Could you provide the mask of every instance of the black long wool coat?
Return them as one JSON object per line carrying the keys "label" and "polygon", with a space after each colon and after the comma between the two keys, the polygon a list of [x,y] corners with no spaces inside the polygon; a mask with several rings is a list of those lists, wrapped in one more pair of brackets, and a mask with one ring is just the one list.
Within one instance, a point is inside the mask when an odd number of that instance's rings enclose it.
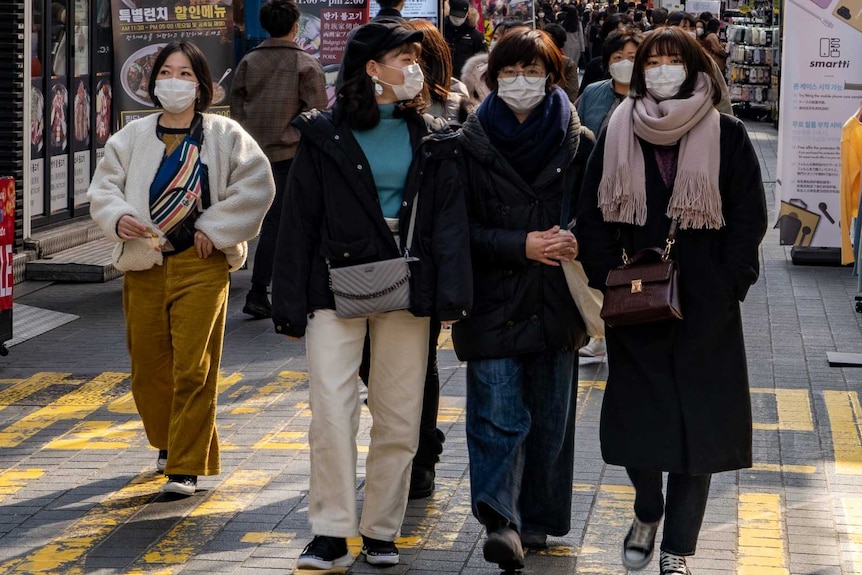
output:
{"label": "black long wool coat", "polygon": [[[719,184],[726,226],[720,230],[680,230],[672,256],[679,262],[682,320],[606,329],[609,373],[602,409],[600,430],[602,454],[606,462],[638,469],[700,474],[750,467],[752,462],[752,426],[748,376],[739,303],[759,276],[758,251],[767,226],[766,204],[758,160],[742,123],[731,116],[721,115],[720,149],[702,151],[721,155]],[[665,214],[671,191],[662,181],[652,146],[641,140],[645,162],[648,217],[644,227],[604,222],[597,206],[597,194],[603,168],[604,139],[602,135],[589,162],[579,202],[576,233],[580,246],[580,256],[593,287],[604,290],[608,270],[620,264],[623,243],[630,254],[644,247],[663,247],[671,223]]]}

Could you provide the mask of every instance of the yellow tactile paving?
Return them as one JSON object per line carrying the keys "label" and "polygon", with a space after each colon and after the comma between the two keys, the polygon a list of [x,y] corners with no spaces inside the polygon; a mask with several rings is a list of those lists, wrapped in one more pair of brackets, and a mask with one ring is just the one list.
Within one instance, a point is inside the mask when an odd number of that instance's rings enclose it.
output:
{"label": "yellow tactile paving", "polygon": [[862,475],[862,443],[860,439],[859,424],[861,411],[857,392],[831,391],[824,391],[824,398],[829,418],[834,452],[836,473],[848,475]]}
{"label": "yellow tactile paving", "polygon": [[241,470],[233,473],[219,488],[212,491],[207,499],[193,510],[156,543],[137,561],[133,565],[127,574],[132,575],[152,574],[155,567],[163,569],[162,573],[173,573],[174,568],[179,569],[200,551],[216,533],[220,531],[229,518],[247,507],[264,487],[277,476],[278,471],[251,471]]}
{"label": "yellow tactile paving", "polygon": [[811,474],[816,473],[817,469],[816,466],[810,465],[777,464],[758,463],[754,463],[751,470],[758,471],[778,472],[800,474]]}
{"label": "yellow tactile paving", "polygon": [[846,541],[842,541],[843,551],[848,554],[852,565],[853,573],[856,575],[862,574],[862,498],[842,498],[841,502],[844,517],[842,523],[847,537]]}
{"label": "yellow tactile paving", "polygon": [[[623,485],[602,485],[599,490],[596,502],[586,530],[581,548],[577,552],[578,558],[575,574],[618,575],[624,571],[619,558],[619,546],[633,518],[634,488]],[[608,532],[620,533],[620,540],[608,540]]]}
{"label": "yellow tactile paving", "polygon": [[68,380],[70,373],[40,372],[28,378],[19,380],[7,380],[11,382],[10,386],[0,390],[0,411],[36,393],[53,385],[60,384],[69,384],[76,385],[83,382],[80,380]]}
{"label": "yellow tactile paving", "polygon": [[775,396],[778,419],[777,423],[754,422],[753,429],[770,430],[780,429],[787,431],[814,431],[814,426],[811,405],[808,390],[804,389],[785,389],[751,388],[751,394],[770,394]]}
{"label": "yellow tactile paving", "polygon": [[31,481],[40,478],[44,473],[43,469],[18,469],[0,470],[0,503],[4,500],[6,496],[15,494],[27,485]]}
{"label": "yellow tactile paving", "polygon": [[69,450],[79,450],[84,449],[105,450],[126,449],[136,443],[139,438],[143,437],[143,424],[138,420],[121,423],[106,421],[87,421],[79,423],[68,433],[48,443],[45,447],[46,449]]}
{"label": "yellow tactile paving", "polygon": [[437,346],[438,350],[454,350],[454,346],[452,340],[452,333],[451,329],[441,329],[438,339],[438,344]]}
{"label": "yellow tactile paving", "polygon": [[239,396],[244,392],[255,389],[252,396],[242,401],[241,405],[230,411],[235,414],[248,414],[257,413],[269,406],[283,394],[307,381],[307,373],[302,372],[282,371],[275,380],[258,387],[246,386],[241,387],[231,393],[231,396]]}
{"label": "yellow tactile paving", "polygon": [[769,493],[744,493],[739,496],[738,510],[739,520],[737,566],[736,575],[789,575],[782,511],[780,495]]}
{"label": "yellow tactile paving", "polygon": [[156,495],[158,489],[157,485],[164,482],[163,476],[143,475],[138,476],[125,486],[112,494],[64,531],[68,534],[54,540],[26,556],[12,560],[0,565],[0,573],[61,573],[65,575],[74,575],[83,573],[82,567],[76,564],[84,558],[88,552],[109,536],[112,531],[135,514]]}
{"label": "yellow tactile paving", "polygon": [[127,378],[127,374],[105,372],[85,383],[75,390],[65,395],[48,405],[22,418],[0,431],[0,447],[16,447],[49,426],[61,420],[82,419],[89,415],[107,402],[109,398],[107,394],[119,383]]}
{"label": "yellow tactile paving", "polygon": [[[137,411],[131,391],[114,400],[108,404],[108,410],[113,413],[130,414],[135,414]],[[233,373],[226,376],[220,373],[218,387],[219,393],[223,393],[242,380],[242,374],[238,373]]]}

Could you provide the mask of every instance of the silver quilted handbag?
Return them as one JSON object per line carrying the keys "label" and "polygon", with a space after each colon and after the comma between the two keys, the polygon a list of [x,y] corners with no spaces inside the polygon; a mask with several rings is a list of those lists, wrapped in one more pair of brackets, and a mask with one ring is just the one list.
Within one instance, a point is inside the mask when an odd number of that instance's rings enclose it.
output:
{"label": "silver quilted handbag", "polygon": [[409,281],[410,275],[409,262],[416,260],[409,255],[413,236],[418,200],[416,196],[413,203],[404,255],[396,258],[363,264],[334,268],[327,263],[329,270],[329,286],[334,296],[337,316],[343,318],[363,317],[379,313],[408,309],[410,305],[410,290]]}

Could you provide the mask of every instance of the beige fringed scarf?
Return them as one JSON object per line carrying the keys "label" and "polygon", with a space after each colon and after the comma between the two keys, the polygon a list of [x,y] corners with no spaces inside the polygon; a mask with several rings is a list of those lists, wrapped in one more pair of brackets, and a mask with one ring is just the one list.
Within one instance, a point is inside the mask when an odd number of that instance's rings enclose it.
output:
{"label": "beige fringed scarf", "polygon": [[668,217],[678,220],[680,229],[720,229],[724,224],[719,186],[720,157],[719,153],[720,115],[712,106],[713,87],[708,77],[701,72],[693,95],[687,99],[672,99],[658,102],[649,95],[643,98],[626,98],[614,112],[608,125],[604,151],[604,172],[599,188],[599,205],[605,221],[644,225],[647,217],[644,156],[638,138],[659,146],[668,146],[680,142],[676,176],[667,213]]}

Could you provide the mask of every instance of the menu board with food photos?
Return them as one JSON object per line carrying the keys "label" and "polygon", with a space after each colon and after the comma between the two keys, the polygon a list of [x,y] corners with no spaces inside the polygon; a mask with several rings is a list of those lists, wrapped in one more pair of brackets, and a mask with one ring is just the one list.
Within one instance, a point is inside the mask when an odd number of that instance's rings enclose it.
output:
{"label": "menu board with food photos", "polygon": [[114,41],[114,73],[118,79],[115,85],[117,92],[113,96],[120,127],[135,119],[159,112],[150,99],[148,85],[154,61],[162,47],[173,41],[193,42],[206,55],[213,80],[213,100],[210,112],[229,115],[228,98],[233,69],[233,13],[232,0],[112,0],[111,5]]}
{"label": "menu board with food photos", "polygon": [[68,209],[68,180],[69,158],[68,154],[70,134],[69,111],[69,94],[66,85],[66,78],[62,76],[56,76],[51,78],[49,95],[50,101],[49,123],[46,127],[45,135],[48,140],[48,147],[50,154],[50,198],[51,214]]}

